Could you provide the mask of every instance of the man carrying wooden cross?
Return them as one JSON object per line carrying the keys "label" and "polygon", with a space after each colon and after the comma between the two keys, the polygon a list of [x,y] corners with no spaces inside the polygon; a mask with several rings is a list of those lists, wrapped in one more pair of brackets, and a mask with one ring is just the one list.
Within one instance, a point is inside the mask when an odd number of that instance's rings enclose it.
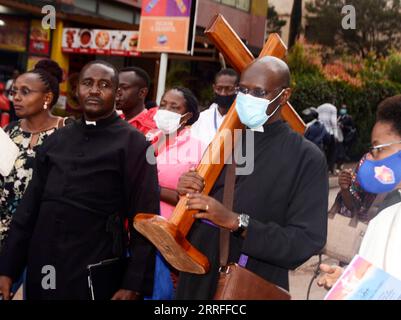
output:
{"label": "man carrying wooden cross", "polygon": [[204,184],[203,179],[195,172],[186,173],[179,179],[178,192],[182,195],[188,194],[187,209],[202,211],[194,215],[197,219],[187,237],[191,244],[208,257],[211,267],[208,273],[201,275],[180,273],[176,299],[212,299],[217,287],[219,260],[219,226],[232,231],[230,235],[229,262],[238,262],[263,278],[288,290],[288,270],[296,268],[315,254],[325,245],[327,226],[328,181],[326,161],[323,155],[317,147],[292,130],[282,119],[280,106],[285,105],[290,96],[290,73],[287,65],[278,58],[267,56],[256,60],[245,69],[241,76],[236,106],[236,110],[242,123],[254,131],[254,170],[250,175],[236,176],[233,209],[230,210],[221,204],[223,196],[225,177],[228,166],[225,166],[209,196],[200,194]]}

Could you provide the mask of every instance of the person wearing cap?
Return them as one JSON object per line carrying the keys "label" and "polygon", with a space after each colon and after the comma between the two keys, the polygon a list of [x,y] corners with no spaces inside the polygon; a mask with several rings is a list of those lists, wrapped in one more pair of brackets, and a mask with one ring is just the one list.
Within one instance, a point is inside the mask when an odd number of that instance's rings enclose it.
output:
{"label": "person wearing cap", "polygon": [[304,110],[302,112],[305,122],[307,123],[305,133],[305,138],[311,141],[319,147],[323,151],[325,145],[330,141],[330,136],[325,127],[319,120],[319,114],[316,108],[311,107]]}

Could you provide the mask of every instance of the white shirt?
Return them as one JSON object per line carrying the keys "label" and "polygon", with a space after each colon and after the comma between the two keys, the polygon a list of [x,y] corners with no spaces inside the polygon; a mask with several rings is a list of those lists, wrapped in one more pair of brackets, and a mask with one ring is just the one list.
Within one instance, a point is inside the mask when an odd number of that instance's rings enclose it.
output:
{"label": "white shirt", "polygon": [[397,203],[383,210],[373,219],[370,222],[360,248],[359,255],[377,267],[383,269],[384,271],[401,280],[401,203]]}
{"label": "white shirt", "polygon": [[214,137],[217,131],[221,125],[226,115],[221,115],[218,109],[218,105],[214,102],[209,108],[205,110],[200,113],[199,118],[191,127],[191,135],[195,138],[203,142],[206,146],[210,144]]}
{"label": "white shirt", "polygon": [[0,175],[5,177],[9,175],[14,166],[16,160],[20,152],[18,147],[10,138],[8,134],[4,132],[4,131],[0,126],[0,151],[1,149],[0,156]]}
{"label": "white shirt", "polygon": [[333,105],[329,103],[327,103],[320,105],[317,109],[317,111],[319,115],[319,121],[323,124],[330,135],[334,135],[335,138],[338,139],[338,135],[337,114],[337,108]]}

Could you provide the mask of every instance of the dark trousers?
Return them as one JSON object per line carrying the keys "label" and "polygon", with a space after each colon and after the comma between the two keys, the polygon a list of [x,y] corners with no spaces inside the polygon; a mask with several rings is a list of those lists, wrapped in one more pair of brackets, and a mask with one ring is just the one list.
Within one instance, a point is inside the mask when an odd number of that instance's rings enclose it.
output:
{"label": "dark trousers", "polygon": [[330,135],[330,139],[328,143],[326,145],[325,152],[328,166],[328,170],[332,173],[334,173],[334,169],[336,161],[336,142],[334,136],[335,135]]}
{"label": "dark trousers", "polygon": [[340,168],[342,164],[346,161],[346,153],[345,148],[343,142],[337,142],[336,145],[336,158],[337,168]]}

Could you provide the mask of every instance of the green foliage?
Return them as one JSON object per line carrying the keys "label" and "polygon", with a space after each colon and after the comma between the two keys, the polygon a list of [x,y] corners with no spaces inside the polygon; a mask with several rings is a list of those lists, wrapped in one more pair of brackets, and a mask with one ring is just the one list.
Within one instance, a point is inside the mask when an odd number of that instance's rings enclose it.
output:
{"label": "green foliage", "polygon": [[354,149],[354,153],[359,156],[366,152],[367,148],[370,143],[370,136],[371,130],[375,121],[375,115],[378,104],[383,100],[388,97],[401,93],[401,84],[388,81],[372,81],[370,82],[366,82],[363,87],[355,90],[349,98],[350,112],[353,116],[359,132],[359,140]]}
{"label": "green foliage", "polygon": [[315,52],[306,52],[304,47],[301,43],[297,42],[291,49],[290,53],[288,55],[287,59],[287,63],[290,68],[292,74],[307,74],[320,75],[321,73],[318,63],[314,63],[314,60],[316,60]]}
{"label": "green foliage", "polygon": [[331,102],[338,106],[344,103],[348,106],[350,114],[352,115],[358,129],[358,139],[353,148],[351,156],[356,160],[362,156],[367,150],[370,140],[370,133],[374,123],[377,105],[386,98],[401,93],[401,83],[396,83],[388,80],[382,81],[369,81],[364,83],[362,87],[353,86],[343,81],[330,81],[319,75],[313,74],[297,74],[293,79],[293,93],[290,100],[295,109],[299,112],[308,107],[317,107],[326,102]]}
{"label": "green foliage", "polygon": [[277,33],[281,35],[281,31],[282,27],[286,25],[286,20],[281,20],[274,6],[269,5],[267,13],[266,29],[267,33]]}
{"label": "green foliage", "polygon": [[309,1],[305,3],[307,14],[306,20],[307,18],[308,31],[306,35],[309,41],[316,41],[322,45],[334,47],[336,43],[336,34],[341,26],[341,9],[343,6],[343,0],[318,0],[314,1]]}
{"label": "green foliage", "polygon": [[392,52],[387,59],[385,67],[387,78],[391,81],[396,82],[401,84],[401,53],[393,52]]}
{"label": "green foliage", "polygon": [[299,114],[304,108],[315,107],[327,102],[332,103],[338,107],[343,104],[347,105],[358,129],[358,140],[351,152],[355,160],[365,153],[370,142],[370,133],[374,123],[376,110],[379,103],[386,98],[401,93],[401,52],[392,51],[387,58],[379,57],[373,53],[369,53],[365,59],[357,58],[353,56],[343,56],[335,66],[340,68],[343,73],[352,77],[337,78],[332,76],[334,68],[327,68],[334,63],[322,65],[322,47],[315,45],[309,45],[298,42],[291,50],[287,59],[291,71],[293,92],[290,101]]}
{"label": "green foliage", "polygon": [[374,81],[378,81],[378,79],[385,79],[386,77],[386,60],[382,58],[378,58],[375,54],[371,52],[368,55],[364,60],[363,63],[363,67],[359,73],[362,80],[366,82]]}
{"label": "green foliage", "polygon": [[[308,31],[306,35],[308,40],[315,41],[321,44],[335,48],[338,53],[347,52],[359,55],[365,57],[372,51],[381,56],[385,56],[393,48],[400,48],[401,44],[401,5],[400,0],[316,0],[306,3],[306,7],[309,14],[307,17]],[[341,22],[345,16],[340,10],[346,5],[351,5],[355,8],[356,20],[356,29],[343,29]]]}
{"label": "green foliage", "polygon": [[171,64],[166,77],[166,88],[169,88],[177,86],[181,86],[188,87],[190,83],[190,77],[191,79],[190,71],[190,67],[189,63],[185,61],[183,62],[179,61],[179,62],[174,61],[176,62]]}
{"label": "green foliage", "polygon": [[212,82],[208,76],[204,74],[199,75],[198,71],[194,67],[189,61],[173,60],[169,62],[169,67],[166,79],[166,90],[174,87],[179,86],[189,88],[198,99],[200,111],[210,106],[212,102],[214,97],[214,93],[211,84]]}
{"label": "green foliage", "polygon": [[210,106],[210,105],[213,101],[214,96],[214,92],[212,86],[208,85],[204,85],[206,86],[201,86],[198,91],[199,92],[197,97],[198,97],[200,104],[200,108],[203,109],[202,111]]}

